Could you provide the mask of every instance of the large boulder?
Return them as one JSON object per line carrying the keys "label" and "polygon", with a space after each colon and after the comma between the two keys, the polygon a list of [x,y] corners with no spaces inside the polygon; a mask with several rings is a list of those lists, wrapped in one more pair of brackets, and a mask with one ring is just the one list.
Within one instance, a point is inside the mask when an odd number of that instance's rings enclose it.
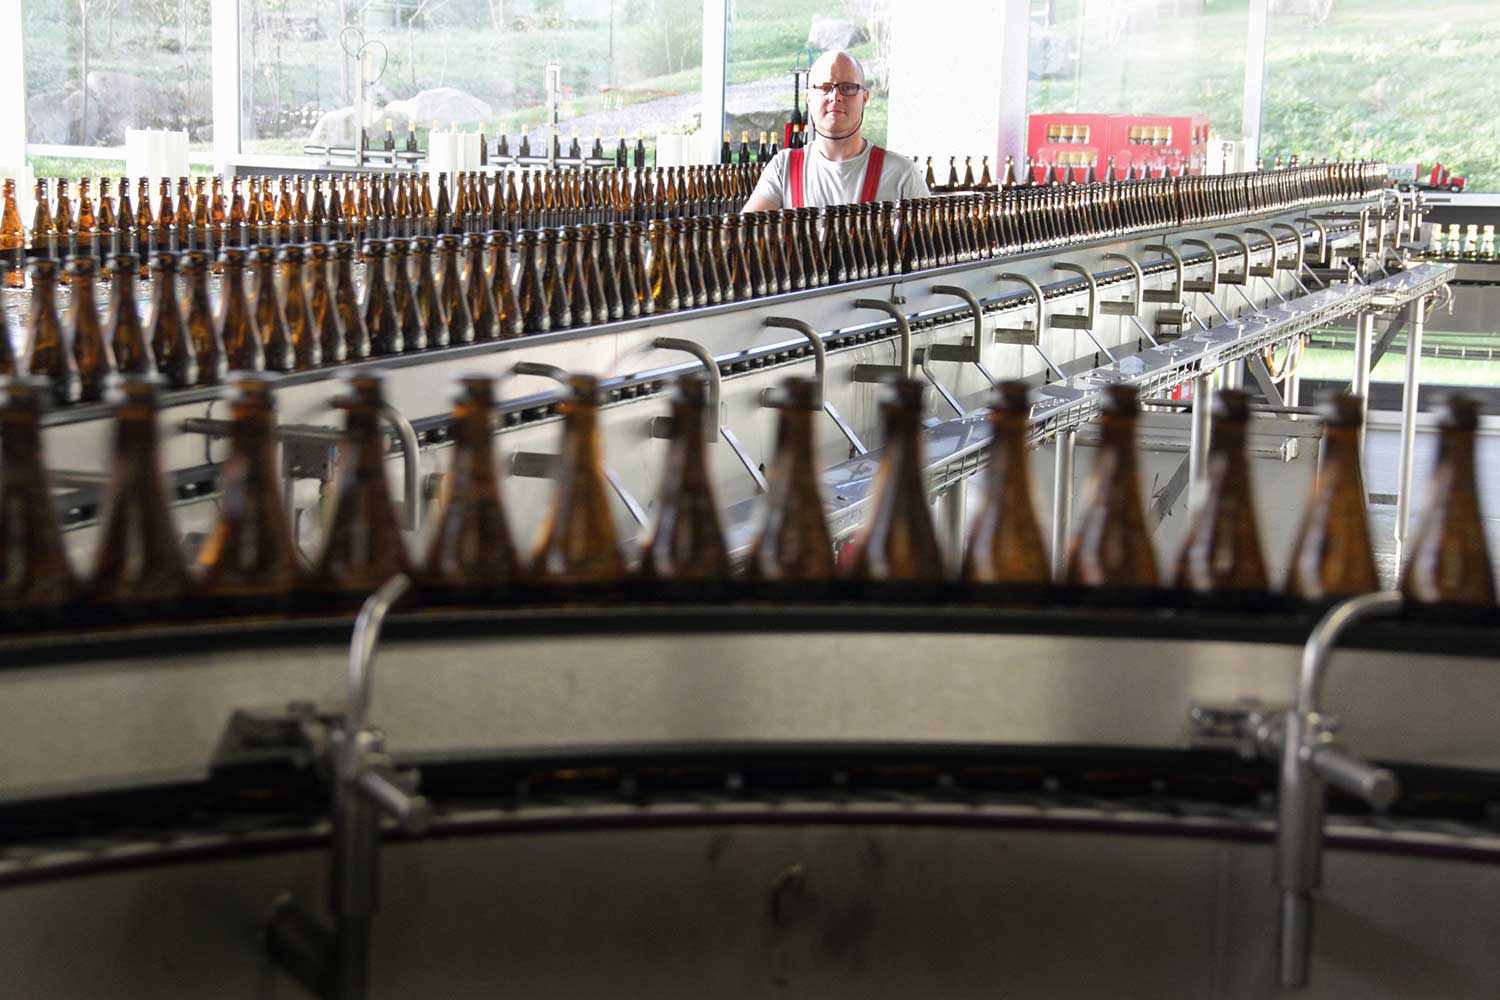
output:
{"label": "large boulder", "polygon": [[847,20],[814,14],[807,38],[807,45],[811,48],[819,50],[837,50],[848,49],[869,41],[870,37],[864,26]]}
{"label": "large boulder", "polygon": [[72,133],[74,118],[69,109],[69,93],[65,91],[53,91],[33,95],[27,102],[27,137],[29,142],[41,144],[65,144],[73,142],[75,138]]}
{"label": "large boulder", "polygon": [[[351,105],[325,112],[319,117],[308,138],[308,143],[314,145],[352,147],[355,143],[355,134],[358,126],[355,106]],[[380,117],[380,109],[367,102],[365,114],[366,125],[373,145],[383,141],[383,122]]]}
{"label": "large boulder", "polygon": [[448,129],[455,122],[461,125],[483,124],[491,119],[493,112],[490,104],[456,88],[441,87],[422,91],[410,98],[388,103],[383,112],[384,117],[409,124],[429,125],[436,120],[440,129]]}

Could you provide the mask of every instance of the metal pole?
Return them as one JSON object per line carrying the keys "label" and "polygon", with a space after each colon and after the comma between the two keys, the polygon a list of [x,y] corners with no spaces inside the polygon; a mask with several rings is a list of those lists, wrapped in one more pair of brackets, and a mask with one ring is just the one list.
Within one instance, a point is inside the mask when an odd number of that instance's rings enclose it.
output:
{"label": "metal pole", "polygon": [[[1301,357],[1306,347],[1306,335],[1297,337],[1289,348],[1288,362],[1294,370],[1287,376],[1283,393],[1283,401],[1286,406],[1292,408],[1300,406],[1300,375],[1297,370],[1300,365]],[[1291,419],[1296,419],[1295,414]]]}
{"label": "metal pole", "polygon": [[1354,363],[1353,392],[1361,400],[1361,426],[1359,436],[1360,453],[1363,457],[1365,450],[1365,427],[1368,417],[1368,398],[1370,386],[1370,360],[1373,338],[1374,314],[1369,312],[1360,312],[1356,322],[1356,338],[1354,348]]}
{"label": "metal pole", "polygon": [[941,494],[941,515],[948,545],[949,565],[955,569],[962,565],[965,552],[965,526],[968,478],[958,480]]}
{"label": "metal pole", "polygon": [[1076,428],[1069,428],[1060,432],[1055,439],[1056,452],[1055,457],[1053,504],[1052,519],[1052,563],[1054,580],[1062,581],[1066,573],[1068,545],[1071,531],[1072,486],[1074,451]]}
{"label": "metal pole", "polygon": [[1424,329],[1425,296],[1412,301],[1409,305],[1410,318],[1403,389],[1403,397],[1396,519],[1394,529],[1396,545],[1396,572],[1399,579],[1402,556],[1409,525],[1416,420],[1420,382],[1419,369],[1421,346]]}
{"label": "metal pole", "polygon": [[1207,474],[1207,463],[1210,435],[1211,391],[1212,374],[1200,374],[1193,379],[1193,406],[1191,412],[1189,452],[1189,511],[1194,511],[1203,500]]}

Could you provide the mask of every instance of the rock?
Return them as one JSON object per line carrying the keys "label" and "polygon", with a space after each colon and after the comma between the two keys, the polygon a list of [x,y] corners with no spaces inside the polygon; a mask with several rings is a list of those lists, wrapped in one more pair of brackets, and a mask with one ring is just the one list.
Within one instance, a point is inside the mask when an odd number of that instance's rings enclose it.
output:
{"label": "rock", "polygon": [[74,142],[71,132],[74,119],[67,105],[70,95],[64,91],[54,91],[35,95],[27,100],[27,138],[29,142],[41,144],[62,144]]}
{"label": "rock", "polygon": [[[356,108],[351,105],[322,113],[307,140],[309,144],[316,145],[349,147],[354,145],[357,126]],[[366,103],[366,124],[372,145],[383,141],[383,123],[379,110],[375,105]]]}
{"label": "rock", "polygon": [[1029,74],[1032,79],[1054,79],[1072,74],[1074,63],[1073,39],[1061,30],[1033,25],[1029,37]]}
{"label": "rock", "polygon": [[869,41],[870,36],[864,27],[851,21],[814,14],[807,39],[807,45],[813,49],[824,50],[834,50],[847,49]]}
{"label": "rock", "polygon": [[383,115],[394,120],[429,125],[435,120],[441,129],[446,129],[456,122],[460,125],[482,124],[490,120],[493,112],[490,104],[456,88],[442,87],[423,91],[408,99],[387,103]]}

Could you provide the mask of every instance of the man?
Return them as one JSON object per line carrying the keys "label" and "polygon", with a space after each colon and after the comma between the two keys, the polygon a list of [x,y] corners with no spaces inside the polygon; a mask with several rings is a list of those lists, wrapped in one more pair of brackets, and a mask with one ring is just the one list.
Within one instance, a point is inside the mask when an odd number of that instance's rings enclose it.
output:
{"label": "man", "polygon": [[782,150],[765,168],[756,187],[742,209],[747,212],[929,197],[930,193],[913,160],[885,151],[861,137],[864,112],[869,96],[862,68],[854,58],[841,50],[824,53],[809,70],[807,96],[813,138],[805,148]]}

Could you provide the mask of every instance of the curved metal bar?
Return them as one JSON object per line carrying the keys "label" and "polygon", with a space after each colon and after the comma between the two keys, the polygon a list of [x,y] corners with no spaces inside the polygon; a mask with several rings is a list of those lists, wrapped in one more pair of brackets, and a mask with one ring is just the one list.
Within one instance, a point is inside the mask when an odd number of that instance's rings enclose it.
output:
{"label": "curved metal bar", "polygon": [[1134,285],[1134,299],[1117,303],[1107,302],[1101,303],[1101,309],[1106,312],[1117,315],[1138,316],[1140,311],[1140,295],[1144,285],[1144,276],[1140,265],[1129,255],[1116,252],[1105,252],[1102,257],[1107,260],[1118,260],[1124,262],[1133,274]]}
{"label": "curved metal bar", "polygon": [[[354,732],[366,729],[373,678],[373,659],[385,618],[390,610],[412,585],[412,579],[402,572],[394,576],[381,585],[364,603],[355,621],[348,664],[349,699],[347,717],[349,731]],[[342,748],[343,755],[358,755],[358,748],[353,740],[347,740]]]}
{"label": "curved metal bar", "polygon": [[1282,265],[1279,259],[1279,250],[1277,265],[1295,272],[1300,271],[1304,261],[1305,251],[1305,238],[1302,232],[1289,223],[1279,222],[1272,222],[1270,229],[1275,230],[1285,230],[1292,234],[1296,254],[1294,263],[1287,265]]}
{"label": "curved metal bar", "polygon": [[997,280],[1015,282],[1025,285],[1032,293],[1034,297],[1035,329],[1038,339],[1045,328],[1044,310],[1045,306],[1045,297],[1039,284],[1029,276],[1018,272],[1003,272],[997,275]]}
{"label": "curved metal bar", "polygon": [[567,371],[555,365],[538,362],[519,362],[513,366],[512,371],[515,375],[545,377],[561,383],[565,383],[569,375]]}
{"label": "curved metal bar", "polygon": [[[1098,290],[1096,280],[1093,275],[1087,268],[1069,261],[1056,261],[1053,265],[1055,269],[1079,275],[1084,278],[1088,291],[1088,300],[1086,325],[1070,326],[1064,324],[1064,328],[1082,329],[1099,350],[1105,354],[1112,363],[1118,360],[1110,348],[1103,344],[1093,329],[1096,315]],[[1053,315],[1052,321],[1054,326],[1059,325],[1059,320],[1070,318]]]}
{"label": "curved metal bar", "polygon": [[1224,272],[1219,277],[1219,282],[1227,284],[1244,284],[1249,275],[1251,251],[1248,242],[1242,235],[1224,232],[1216,232],[1213,238],[1232,242],[1236,244],[1241,252],[1242,264],[1240,272]]}
{"label": "curved metal bar", "polygon": [[[1175,303],[1181,301],[1184,277],[1184,263],[1180,254],[1176,249],[1164,243],[1153,243],[1144,245],[1143,250],[1165,254],[1173,260],[1175,267],[1175,282],[1173,288],[1169,290],[1154,290],[1142,292],[1142,299],[1150,301],[1160,301]],[[1170,294],[1170,298],[1164,296]]]}
{"label": "curved metal bar", "polygon": [[979,364],[982,358],[983,330],[983,315],[982,308],[976,297],[968,289],[955,285],[939,284],[932,287],[931,292],[936,295],[949,295],[961,298],[969,307],[973,317],[973,332],[971,342],[967,349],[959,345],[931,345],[926,352],[932,360],[966,362]]}
{"label": "curved metal bar", "polygon": [[1294,222],[1311,224],[1318,233],[1318,258],[1312,263],[1320,267],[1326,267],[1328,262],[1328,239],[1326,226],[1317,218],[1305,217],[1295,217]]}
{"label": "curved metal bar", "polygon": [[911,378],[913,371],[912,341],[909,323],[904,312],[892,303],[877,299],[857,299],[852,304],[854,308],[882,311],[896,321],[899,337],[899,367],[903,378]]}
{"label": "curved metal bar", "polygon": [[655,349],[682,351],[698,359],[703,366],[708,384],[708,395],[703,433],[706,442],[713,443],[719,438],[720,426],[720,405],[722,381],[722,374],[715,358],[701,345],[694,341],[680,338],[658,337],[651,342]]}
{"label": "curved metal bar", "polygon": [[1353,597],[1332,608],[1313,629],[1304,647],[1298,685],[1297,710],[1302,713],[1321,712],[1322,689],[1332,651],[1336,642],[1347,628],[1361,620],[1394,612],[1401,607],[1403,599],[1399,592],[1383,591]]}
{"label": "curved metal bar", "polygon": [[420,447],[414,427],[408,419],[388,403],[383,403],[379,410],[380,416],[389,424],[402,445],[404,528],[413,532],[420,528],[422,520],[422,505],[420,485]]}
{"label": "curved metal bar", "polygon": [[[1210,242],[1197,238],[1186,238],[1181,242],[1186,246],[1196,246],[1208,251],[1209,255],[1210,276],[1208,283],[1210,287],[1206,289],[1196,288],[1190,289],[1196,291],[1204,291],[1210,294],[1217,289],[1219,282],[1219,268],[1217,251]],[[1184,284],[1185,290],[1190,286]]]}
{"label": "curved metal bar", "polygon": [[789,317],[771,316],[764,319],[764,325],[769,327],[789,329],[802,334],[812,348],[814,365],[814,373],[818,386],[818,402],[821,407],[824,394],[826,367],[826,346],[821,335],[809,324],[799,319]]}

